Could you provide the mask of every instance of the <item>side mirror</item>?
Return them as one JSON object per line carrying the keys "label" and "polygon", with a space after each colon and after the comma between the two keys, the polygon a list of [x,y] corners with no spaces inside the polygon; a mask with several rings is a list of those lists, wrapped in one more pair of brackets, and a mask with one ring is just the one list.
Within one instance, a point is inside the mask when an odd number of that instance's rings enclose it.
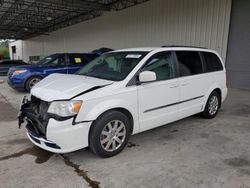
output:
{"label": "side mirror", "polygon": [[139,76],[139,82],[143,83],[147,82],[151,82],[156,80],[156,76],[155,72],[151,71],[144,71],[140,73]]}

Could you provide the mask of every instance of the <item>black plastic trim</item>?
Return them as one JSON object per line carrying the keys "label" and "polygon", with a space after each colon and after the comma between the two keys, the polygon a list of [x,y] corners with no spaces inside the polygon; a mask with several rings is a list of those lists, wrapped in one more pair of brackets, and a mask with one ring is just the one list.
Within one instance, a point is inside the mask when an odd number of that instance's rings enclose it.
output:
{"label": "black plastic trim", "polygon": [[29,133],[30,138],[34,141],[39,144],[41,144],[41,142],[30,134]]}
{"label": "black plastic trim", "polygon": [[109,84],[106,85],[98,86],[93,87],[89,89],[74,96],[69,99],[70,100],[71,100],[79,96],[87,93],[95,90],[99,89],[108,85],[111,85]]}
{"label": "black plastic trim", "polygon": [[61,149],[61,147],[54,143],[52,143],[44,142],[45,145],[49,147],[57,149]]}
{"label": "black plastic trim", "polygon": [[157,107],[146,110],[143,112],[145,113],[157,110],[164,108],[165,108],[179,104],[187,102],[198,99],[204,97],[204,95],[200,96],[189,99],[174,103],[172,103],[170,104]]}
{"label": "black plastic trim", "polygon": [[187,46],[183,45],[185,46],[177,45],[164,45],[160,47],[165,48],[169,47],[170,48],[171,47],[176,48],[174,47],[179,48],[177,47],[183,48],[181,47],[186,48],[191,48],[204,49],[209,49],[205,47],[189,46]]}

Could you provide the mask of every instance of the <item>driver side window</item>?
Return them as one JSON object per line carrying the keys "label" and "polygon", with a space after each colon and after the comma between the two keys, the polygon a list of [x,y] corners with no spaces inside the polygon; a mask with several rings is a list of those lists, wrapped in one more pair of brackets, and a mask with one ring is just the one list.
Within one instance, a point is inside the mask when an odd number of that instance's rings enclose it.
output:
{"label": "driver side window", "polygon": [[171,52],[161,52],[154,55],[148,60],[146,64],[143,68],[142,71],[151,71],[155,72],[156,76],[156,81],[165,80],[171,79],[174,78],[174,64]]}
{"label": "driver side window", "polygon": [[66,65],[65,59],[64,56],[60,56],[62,57],[58,57],[51,61],[50,64],[53,66],[62,66]]}

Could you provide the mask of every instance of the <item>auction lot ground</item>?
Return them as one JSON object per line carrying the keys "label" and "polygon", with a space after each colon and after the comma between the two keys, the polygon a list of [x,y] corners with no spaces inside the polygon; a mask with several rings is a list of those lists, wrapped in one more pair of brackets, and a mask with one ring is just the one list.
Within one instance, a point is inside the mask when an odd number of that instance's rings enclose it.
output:
{"label": "auction lot ground", "polygon": [[5,82],[0,84],[0,187],[100,187],[112,188],[113,187],[143,187],[186,188],[205,187],[246,188],[250,186],[250,91],[231,89],[229,95],[220,112],[216,118],[211,120],[207,120],[194,116],[156,129],[132,136],[129,144],[122,153],[112,158],[104,159],[95,156],[89,149],[85,149],[75,152],[62,155],[50,153],[42,150],[31,144],[25,135],[25,130],[17,128],[16,116],[20,101],[23,95],[28,93],[14,91],[6,84],[6,77],[0,77]]}

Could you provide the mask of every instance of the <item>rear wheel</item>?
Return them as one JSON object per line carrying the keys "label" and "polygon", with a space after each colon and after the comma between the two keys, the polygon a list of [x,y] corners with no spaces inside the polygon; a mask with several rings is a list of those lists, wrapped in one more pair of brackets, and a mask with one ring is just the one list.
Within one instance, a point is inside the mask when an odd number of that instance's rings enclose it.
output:
{"label": "rear wheel", "polygon": [[219,94],[217,93],[219,92],[213,91],[210,95],[207,102],[204,110],[202,114],[203,117],[209,119],[214,118],[217,114],[221,104],[221,99]]}
{"label": "rear wheel", "polygon": [[109,111],[100,116],[94,123],[93,127],[91,129],[89,137],[89,145],[93,152],[102,157],[110,157],[115,155],[119,153],[123,150],[127,143],[130,135],[131,125],[129,120],[127,116],[122,113],[118,111]]}
{"label": "rear wheel", "polygon": [[34,86],[34,85],[38,83],[42,78],[38,76],[33,76],[31,77],[26,81],[25,88],[26,91],[30,92],[30,91]]}

